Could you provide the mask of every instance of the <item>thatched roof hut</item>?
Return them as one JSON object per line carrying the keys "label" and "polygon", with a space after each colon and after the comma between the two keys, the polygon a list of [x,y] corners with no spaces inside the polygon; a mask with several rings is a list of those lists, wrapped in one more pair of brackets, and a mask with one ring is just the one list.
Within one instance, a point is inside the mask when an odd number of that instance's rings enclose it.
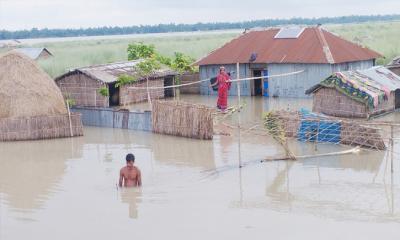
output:
{"label": "thatched roof hut", "polygon": [[316,112],[338,117],[364,118],[368,118],[372,116],[392,111],[397,108],[400,108],[400,77],[395,74],[384,67],[379,66],[364,70],[336,72],[329,77],[307,90],[305,94],[313,94],[313,111]]}
{"label": "thatched roof hut", "polygon": [[[75,130],[69,128],[69,116],[61,92],[55,83],[33,60],[26,56],[15,51],[11,51],[0,57],[0,140],[16,140],[61,137],[70,136]],[[73,113],[71,121],[75,122],[76,134],[71,135],[82,135],[80,116]]]}

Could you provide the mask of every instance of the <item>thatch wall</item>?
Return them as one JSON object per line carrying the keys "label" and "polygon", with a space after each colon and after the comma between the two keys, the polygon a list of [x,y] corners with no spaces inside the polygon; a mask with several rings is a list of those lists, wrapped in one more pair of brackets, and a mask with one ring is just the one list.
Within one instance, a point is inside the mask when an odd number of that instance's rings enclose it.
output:
{"label": "thatch wall", "polygon": [[212,115],[213,109],[206,106],[174,101],[154,101],[152,105],[152,122],[153,132],[170,135],[178,136],[201,139],[213,139],[213,120]]}
{"label": "thatch wall", "polygon": [[[57,115],[41,116],[28,117],[6,118],[0,118],[0,141],[34,140],[39,139],[57,138],[66,137],[71,137],[71,132],[69,118],[68,114],[61,114]],[[71,120],[72,130],[73,136],[83,136],[83,128],[81,120],[81,114],[77,113],[71,113]]]}
{"label": "thatch wall", "polygon": [[99,91],[101,87],[106,87],[107,85],[88,76],[84,74],[77,72],[77,73],[65,76],[56,80],[56,82],[64,96],[70,98],[74,99],[76,106],[99,107],[109,107],[109,98],[100,94]]}
{"label": "thatch wall", "polygon": [[[147,87],[147,85],[146,81],[141,81],[134,83],[125,85],[120,87],[120,95],[119,102],[120,100],[120,105],[124,105],[141,102],[146,101],[147,101],[148,96],[147,95],[147,89],[140,89],[130,88],[133,87],[143,88]],[[164,98],[165,94],[165,93],[164,89],[160,88],[161,89],[151,89],[149,90],[151,99],[159,99]],[[158,79],[153,79],[149,80],[149,87],[164,87],[164,78],[156,78]]]}
{"label": "thatch wall", "polygon": [[394,93],[392,92],[388,100],[381,103],[375,108],[372,110],[369,109],[366,104],[356,101],[333,88],[327,88],[323,87],[315,92],[313,98],[313,112],[322,113],[328,115],[337,117],[356,118],[368,118],[368,117],[386,112],[394,111]]}

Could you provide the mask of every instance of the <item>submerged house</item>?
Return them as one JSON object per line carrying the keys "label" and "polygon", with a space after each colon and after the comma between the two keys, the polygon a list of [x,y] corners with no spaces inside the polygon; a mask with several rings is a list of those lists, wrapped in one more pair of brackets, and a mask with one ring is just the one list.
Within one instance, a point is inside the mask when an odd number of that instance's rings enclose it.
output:
{"label": "submerged house", "polygon": [[[98,65],[80,68],[70,71],[56,78],[55,80],[65,97],[72,98],[75,102],[76,106],[99,107],[106,107],[123,105],[146,101],[147,99],[146,81],[144,77],[138,78],[135,65],[143,60],[136,60],[134,61],[129,61]],[[169,69],[166,68],[158,70],[155,74],[149,76],[149,87],[161,87],[173,85],[175,72]],[[166,97],[172,97],[174,93],[172,88],[161,89],[150,89],[150,95],[151,99],[158,99]],[[128,75],[138,80],[135,82],[119,86],[118,79],[121,75]],[[100,93],[102,89],[106,89],[109,96]],[[137,87],[137,89],[130,87]]]}
{"label": "submerged house", "polygon": [[[215,77],[221,65],[225,66],[228,72],[236,72],[236,63],[239,63],[240,77],[264,77],[260,79],[241,82],[241,95],[257,95],[291,97],[306,97],[304,91],[316,84],[321,80],[338,71],[365,69],[375,66],[375,60],[382,56],[376,52],[341,38],[319,27],[295,28],[272,28],[264,30],[254,30],[243,34],[229,42],[220,48],[215,50],[205,57],[194,63],[199,66],[200,74],[200,80]],[[201,86],[201,94],[215,94],[210,88],[208,82],[203,82]],[[282,77],[269,79],[268,76],[283,74],[298,71],[302,73]],[[230,95],[237,95],[236,82],[230,90]],[[232,73],[234,79],[236,74]]]}
{"label": "submerged house", "polygon": [[40,60],[47,59],[54,56],[53,55],[47,48],[16,48],[15,51],[16,51],[23,54],[27,56],[33,60]]}
{"label": "submerged house", "polygon": [[69,113],[60,90],[54,82],[52,78],[39,67],[36,62],[26,56],[15,51],[11,51],[0,57],[0,141],[30,140],[65,137],[78,136],[84,135],[80,113]]}
{"label": "submerged house", "polygon": [[400,76],[400,56],[399,56],[395,58],[386,66],[386,67],[393,72],[399,76]]}
{"label": "submerged house", "polygon": [[372,116],[392,111],[400,107],[400,77],[384,67],[379,66],[364,70],[336,72],[326,79],[307,90],[306,94],[313,94],[313,111],[315,112],[338,117],[361,118],[368,118]]}

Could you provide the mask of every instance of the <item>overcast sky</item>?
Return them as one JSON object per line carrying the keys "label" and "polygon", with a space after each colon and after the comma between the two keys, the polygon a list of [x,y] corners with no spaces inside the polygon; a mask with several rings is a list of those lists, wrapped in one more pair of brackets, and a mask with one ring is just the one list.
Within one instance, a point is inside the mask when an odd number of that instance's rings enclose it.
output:
{"label": "overcast sky", "polygon": [[226,0],[141,0],[23,0],[0,0],[0,29],[6,29],[11,30],[36,28],[71,28],[105,26],[127,26],[145,24],[172,23],[186,23],[232,21],[239,21],[272,18],[313,17],[355,15],[386,14],[400,13],[400,0],[299,0],[246,0],[240,1]]}

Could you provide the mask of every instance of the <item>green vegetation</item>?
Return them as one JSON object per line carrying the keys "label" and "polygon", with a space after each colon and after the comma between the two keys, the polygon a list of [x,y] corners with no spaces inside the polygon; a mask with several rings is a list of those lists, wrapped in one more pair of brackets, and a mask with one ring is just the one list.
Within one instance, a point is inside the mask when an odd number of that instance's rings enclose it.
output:
{"label": "green vegetation", "polygon": [[349,40],[374,50],[382,54],[386,58],[378,59],[377,64],[383,65],[388,63],[395,57],[400,55],[400,45],[399,41],[400,37],[400,24],[399,20],[394,22],[375,22],[359,24],[338,25],[334,25],[326,26],[328,30],[329,30],[348,40]]}
{"label": "green vegetation", "polygon": [[181,32],[204,31],[215,30],[238,29],[242,29],[258,27],[267,27],[285,25],[306,25],[329,24],[338,24],[359,23],[371,21],[391,21],[400,19],[400,15],[398,13],[393,15],[369,15],[359,16],[359,15],[335,17],[307,18],[275,19],[266,19],[249,21],[237,22],[202,23],[190,24],[169,24],[147,25],[124,27],[104,27],[80,29],[40,29],[34,28],[30,30],[12,31],[0,30],[0,39],[13,39],[36,38],[57,37],[92,36],[114,35],[129,34],[152,33]]}
{"label": "green vegetation", "polygon": [[140,43],[133,43],[128,45],[128,50],[127,48],[128,56],[128,60],[135,60],[145,58],[149,58],[155,55],[156,53],[155,46],[152,44],[147,45],[142,42],[138,42]]}
{"label": "green vegetation", "polygon": [[128,84],[132,83],[137,81],[137,79],[132,76],[125,74],[123,74],[118,77],[117,82],[115,85],[117,87],[118,87]]}
{"label": "green vegetation", "polygon": [[[218,33],[205,33],[202,35],[188,33],[188,35],[180,36],[175,36],[172,34],[168,36],[158,37],[151,36],[147,37],[126,39],[99,40],[71,41],[47,43],[35,44],[34,47],[47,47],[54,55],[54,57],[40,61],[40,65],[53,77],[59,76],[70,69],[97,64],[107,63],[127,60],[127,46],[133,42],[142,42],[146,44],[153,44],[161,55],[167,57],[174,57],[174,53],[178,51],[197,59],[201,57],[235,37],[239,33],[233,33],[222,32]],[[158,60],[166,65],[164,60]]]}
{"label": "green vegetation", "polygon": [[98,90],[101,95],[105,97],[108,97],[109,95],[109,91],[108,87],[104,86],[102,87]]}
{"label": "green vegetation", "polygon": [[[164,62],[171,58],[175,57],[175,52],[180,52],[194,59],[198,59],[203,56],[239,35],[239,32],[235,33],[229,32],[208,32],[201,35],[190,33],[178,36],[173,34],[164,36],[153,36],[125,39],[72,41],[36,44],[37,47],[46,47],[56,56],[40,62],[41,66],[53,77],[57,76],[73,68],[104,63],[127,60],[127,47],[134,42],[140,42],[154,45],[160,55],[156,57],[163,57],[164,59],[158,61],[166,65],[171,65]],[[385,56],[385,59],[379,59],[377,64],[385,64],[391,60],[394,56],[400,55],[400,22],[395,21],[391,22],[371,22],[359,24],[331,25],[323,26],[338,35],[379,52]]]}

